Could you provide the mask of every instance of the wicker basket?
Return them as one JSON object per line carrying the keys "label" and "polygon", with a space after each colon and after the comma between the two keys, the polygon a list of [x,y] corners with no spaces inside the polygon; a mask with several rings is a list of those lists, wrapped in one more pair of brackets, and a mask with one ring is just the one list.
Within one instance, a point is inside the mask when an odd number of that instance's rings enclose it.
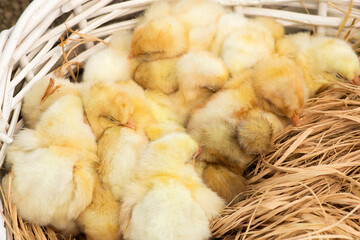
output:
{"label": "wicker basket", "polygon": [[[70,27],[78,32],[100,38],[108,42],[112,33],[119,30],[127,30],[133,28],[137,21],[134,16],[144,10],[150,4],[157,0],[132,0],[128,1],[98,0],[34,0],[23,13],[15,26],[0,33],[0,102],[1,106],[0,117],[0,165],[3,164],[6,148],[12,141],[13,134],[23,125],[19,116],[21,107],[22,98],[35,82],[54,70],[61,60],[62,56],[62,49],[59,45],[59,37],[65,33],[66,29]],[[317,33],[336,36],[350,27],[355,27],[359,25],[355,19],[360,16],[360,0],[334,0],[333,2],[312,0],[216,0],[221,4],[232,7],[235,12],[249,16],[265,16],[277,18],[286,28],[287,32],[303,30],[311,30]],[[68,61],[84,62],[95,52],[105,47],[104,44],[87,43],[84,48],[77,51],[78,55]],[[0,239],[11,239],[4,226],[4,220],[0,215]],[[78,38],[79,36],[75,34],[71,38]]]}

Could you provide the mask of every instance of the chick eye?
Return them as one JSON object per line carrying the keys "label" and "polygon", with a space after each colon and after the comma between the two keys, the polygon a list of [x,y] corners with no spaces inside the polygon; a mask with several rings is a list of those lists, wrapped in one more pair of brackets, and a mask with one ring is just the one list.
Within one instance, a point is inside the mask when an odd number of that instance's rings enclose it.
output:
{"label": "chick eye", "polygon": [[341,80],[342,80],[346,79],[339,73],[337,73],[335,74],[336,78],[337,78]]}
{"label": "chick eye", "polygon": [[217,91],[213,88],[208,86],[207,87],[203,87],[214,93]]}
{"label": "chick eye", "polygon": [[274,112],[275,113],[279,115],[285,115],[283,111],[269,100],[267,99],[265,99],[265,100],[270,107]]}
{"label": "chick eye", "polygon": [[117,120],[111,116],[110,116],[108,117],[107,117],[109,121],[114,122],[118,121]]}

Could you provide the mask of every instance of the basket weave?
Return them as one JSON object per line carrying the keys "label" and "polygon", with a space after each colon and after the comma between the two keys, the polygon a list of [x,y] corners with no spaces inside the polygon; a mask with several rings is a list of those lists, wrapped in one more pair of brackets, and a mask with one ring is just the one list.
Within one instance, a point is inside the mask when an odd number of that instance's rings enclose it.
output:
{"label": "basket weave", "polygon": [[[22,122],[19,118],[21,107],[21,102],[24,96],[34,83],[46,75],[52,72],[59,63],[62,56],[62,49],[59,45],[59,37],[64,34],[68,26],[80,33],[97,37],[109,42],[111,33],[120,30],[127,30],[133,28],[138,21],[131,16],[142,11],[153,2],[158,0],[132,0],[128,1],[98,0],[34,0],[23,13],[15,26],[0,33],[0,146],[0,166],[3,164],[6,148],[12,141],[13,134],[22,126]],[[345,30],[351,26],[358,28],[359,24],[354,19],[360,17],[360,0],[335,0],[331,2],[326,1],[276,0],[216,0],[221,4],[232,7],[234,12],[248,16],[266,16],[275,18],[286,27],[287,31],[312,30],[318,34],[337,36],[340,29]],[[104,44],[87,43],[81,51],[77,51],[78,55],[68,61],[84,62],[94,53],[105,47]],[[10,239],[4,226],[4,220],[0,215],[0,239]],[[74,34],[71,38],[77,38],[80,36]]]}

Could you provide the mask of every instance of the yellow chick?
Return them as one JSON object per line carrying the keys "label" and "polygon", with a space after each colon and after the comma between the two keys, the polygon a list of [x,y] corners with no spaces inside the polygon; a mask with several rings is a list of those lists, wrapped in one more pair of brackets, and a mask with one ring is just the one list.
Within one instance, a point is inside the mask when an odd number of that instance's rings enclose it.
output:
{"label": "yellow chick", "polygon": [[117,240],[121,239],[120,227],[119,218],[119,213],[121,204],[116,201],[110,190],[102,185],[97,176],[96,178],[94,190],[93,199],[91,203],[79,216],[76,221],[80,228],[82,232],[86,234],[86,240]]}
{"label": "yellow chick", "polygon": [[180,58],[177,63],[176,69],[179,85],[179,90],[176,92],[170,95],[174,105],[177,106],[178,122],[186,124],[191,110],[198,105],[202,103],[215,92],[223,87],[223,86],[229,77],[229,72],[223,61],[207,51],[194,51],[186,54]]}
{"label": "yellow chick", "polygon": [[176,65],[178,58],[167,58],[165,59],[160,59],[155,61],[145,62],[139,64],[134,73],[134,81],[145,89],[158,90],[165,94],[170,94],[178,90],[179,86],[177,78],[176,69]]}
{"label": "yellow chick", "polygon": [[146,90],[145,92],[146,98],[154,117],[155,117],[157,124],[153,125],[152,129],[155,134],[158,128],[158,136],[156,139],[169,133],[174,132],[184,132],[186,131],[181,122],[178,121],[178,115],[177,111],[178,109],[174,107],[172,100],[169,96],[159,91],[153,90]]}
{"label": "yellow chick", "polygon": [[134,109],[130,97],[126,94],[120,90],[118,86],[114,84],[108,84],[103,82],[99,82],[88,86],[84,85],[84,88],[82,90],[82,94],[84,105],[85,112],[90,125],[95,135],[97,140],[100,138],[106,129],[116,126],[124,126],[135,129],[136,126],[132,116]]}
{"label": "yellow chick", "polygon": [[301,113],[304,102],[304,100],[308,98],[306,91],[305,77],[301,68],[293,61],[287,57],[274,55],[271,58],[260,61],[254,69],[253,84],[253,88],[259,101],[259,105],[268,112],[272,112],[280,116],[284,116],[291,120],[295,125],[299,125],[299,114]]}
{"label": "yellow chick", "polygon": [[101,163],[99,170],[101,178],[105,186],[109,188],[117,201],[120,201],[123,197],[124,188],[130,180],[141,156],[148,142],[148,140],[143,132],[138,130],[138,131],[125,127],[118,126],[120,127],[115,127],[107,128],[104,132],[98,143],[98,152]]}
{"label": "yellow chick", "polygon": [[258,19],[251,19],[238,15],[232,13],[223,15],[219,21],[218,29],[212,48],[212,52],[221,56],[231,73],[235,74],[247,68],[251,68],[259,61],[270,56],[275,52],[275,40],[281,38],[284,34],[284,30],[282,26],[271,19],[266,19],[262,18]]}
{"label": "yellow chick", "polygon": [[152,19],[144,24],[139,26],[135,29],[131,44],[131,50],[129,58],[139,58],[143,60],[150,61],[164,58],[175,57],[179,56],[187,51],[188,45],[187,34],[182,23],[174,17],[170,16],[166,16],[164,17],[156,18]]}
{"label": "yellow chick", "polygon": [[83,78],[82,82],[93,83],[101,81],[112,82],[123,81],[127,81],[131,79],[132,73],[137,65],[137,62],[134,60],[130,60],[127,58],[130,51],[130,46],[132,35],[130,32],[117,32],[112,35],[112,38],[109,46],[104,49],[99,51],[91,56],[87,61],[84,68]]}
{"label": "yellow chick", "polygon": [[70,94],[78,94],[77,85],[73,84],[69,80],[64,78],[48,77],[44,77],[34,84],[28,92],[24,97],[23,102],[21,113],[25,121],[26,126],[30,128],[34,128],[36,124],[39,120],[43,112],[55,101],[59,98],[65,95]]}
{"label": "yellow chick", "polygon": [[195,141],[185,133],[171,133],[151,143],[150,143],[141,160],[137,169],[134,180],[127,188],[124,197],[120,215],[121,226],[125,239],[133,240],[140,239],[161,239],[165,240],[170,239],[208,239],[210,236],[209,221],[216,217],[224,206],[223,200],[212,191],[206,187],[196,173],[191,163],[193,157],[198,151],[198,147]]}
{"label": "yellow chick", "polygon": [[[182,126],[177,123],[173,121],[175,114],[165,106],[170,103],[165,103],[166,101],[162,94],[155,93],[150,97],[151,94],[146,94],[144,90],[132,80],[127,82],[118,82],[117,84],[121,89],[123,91],[128,94],[132,102],[133,108],[134,110],[132,115],[137,128],[138,129],[142,129],[149,140],[155,140],[165,135],[170,132],[175,131],[184,131]],[[169,106],[173,107],[174,106],[168,105]]]}
{"label": "yellow chick", "polygon": [[321,36],[312,36],[308,33],[300,33],[298,34],[288,35],[277,43],[277,50],[280,55],[284,55],[294,59],[304,72],[307,88],[306,98],[313,97],[321,88],[343,80],[359,85],[360,83],[358,76],[360,73],[360,65],[359,60],[351,45],[340,39],[331,37]]}
{"label": "yellow chick", "polygon": [[141,128],[136,130],[136,125],[133,119],[134,108],[130,97],[122,91],[118,85],[114,84],[107,84],[103,82],[98,82],[83,92],[85,109],[89,123],[93,130],[98,140],[98,154],[100,161],[100,165],[99,170],[101,179],[105,186],[110,189],[116,200],[120,201],[123,193],[123,189],[129,180],[141,154],[148,142],[146,136]]}
{"label": "yellow chick", "polygon": [[228,12],[228,10],[220,4],[213,1],[205,0],[181,0],[174,3],[171,8],[172,12],[184,25],[188,34],[189,49],[190,51],[197,50],[209,50],[211,44],[215,35],[217,27],[217,23],[220,17],[224,14]]}
{"label": "yellow chick", "polygon": [[[97,149],[95,139],[90,127],[84,121],[83,109],[81,97],[69,94],[59,98],[42,114],[34,129],[23,129],[15,136],[14,141],[7,150],[6,166],[14,173],[11,188],[11,200],[16,204],[19,213],[25,220],[41,226],[51,225],[57,230],[73,235],[78,232],[74,228],[74,221],[79,215],[91,202],[93,192],[95,172],[94,165],[98,160],[96,153]],[[6,187],[8,179],[6,177],[3,182]]]}

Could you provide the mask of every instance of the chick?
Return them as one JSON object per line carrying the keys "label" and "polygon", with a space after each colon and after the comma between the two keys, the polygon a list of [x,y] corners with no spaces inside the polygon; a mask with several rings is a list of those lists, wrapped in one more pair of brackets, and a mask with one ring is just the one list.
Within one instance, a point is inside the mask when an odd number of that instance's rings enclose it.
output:
{"label": "chick", "polygon": [[213,1],[205,0],[182,0],[174,3],[171,9],[173,14],[183,23],[187,32],[188,36],[189,47],[189,51],[200,50],[209,50],[212,41],[214,37],[216,32],[218,19],[224,14],[228,12],[228,10],[220,4]]}
{"label": "chick", "polygon": [[112,35],[112,38],[109,46],[104,49],[99,51],[90,57],[87,61],[84,68],[83,81],[89,83],[94,83],[100,81],[113,82],[122,81],[126,81],[131,79],[132,73],[137,65],[137,62],[134,60],[129,60],[127,57],[130,51],[130,45],[132,34],[129,32],[117,32]]}
{"label": "chick", "polygon": [[194,51],[186,54],[178,60],[176,68],[179,85],[179,90],[171,95],[170,96],[175,106],[177,106],[176,112],[177,111],[180,123],[185,124],[189,116],[190,111],[195,107],[203,102],[215,92],[221,88],[229,78],[229,72],[224,63],[221,59],[206,51]]}
{"label": "chick", "polygon": [[147,61],[151,61],[164,58],[175,57],[179,56],[187,51],[188,45],[187,34],[182,23],[174,17],[170,16],[164,16],[166,17],[156,18],[152,19],[144,24],[139,26],[135,29],[131,44],[131,50],[129,58],[139,58]]}
{"label": "chick", "polygon": [[[10,191],[12,201],[16,204],[19,214],[28,221],[41,226],[51,225],[58,230],[73,235],[77,233],[73,223],[77,217],[91,203],[95,176],[94,165],[98,160],[96,153],[96,142],[90,127],[84,121],[83,109],[81,97],[69,94],[59,98],[42,114],[34,129],[23,129],[15,136],[14,141],[7,150],[6,167],[14,173]],[[3,180],[5,186],[7,180]]]}
{"label": "chick", "polygon": [[124,188],[130,180],[141,156],[148,142],[148,141],[145,135],[142,131],[136,131],[126,127],[117,126],[108,128],[107,128],[98,142],[98,152],[101,163],[99,170],[101,178],[105,186],[109,188],[117,201],[120,201],[123,197]]}
{"label": "chick", "polygon": [[165,58],[167,59],[162,59],[154,61],[146,62],[141,63],[135,70],[134,75],[134,81],[145,89],[158,90],[165,94],[170,94],[178,90],[179,86],[177,78],[176,68],[176,64],[179,58]]}
{"label": "chick", "polygon": [[116,201],[110,190],[102,185],[99,178],[96,176],[93,198],[91,203],[79,216],[76,221],[80,228],[82,232],[86,234],[86,240],[116,240],[121,239],[120,227],[119,220],[119,213],[121,204]]}
{"label": "chick", "polygon": [[278,42],[276,47],[279,54],[294,59],[304,72],[307,88],[306,98],[313,97],[321,88],[337,82],[342,81],[342,78],[349,82],[359,84],[360,65],[358,57],[349,44],[342,40],[337,38],[322,36],[312,36],[308,33],[300,33],[287,36]]}
{"label": "chick", "polygon": [[22,109],[21,113],[25,121],[26,126],[30,128],[34,128],[36,124],[39,120],[43,112],[55,101],[59,98],[65,95],[70,94],[78,94],[77,86],[69,81],[69,80],[64,78],[48,77],[48,76],[41,79],[32,86],[28,93],[24,96]]}
{"label": "chick", "polygon": [[116,200],[121,200],[123,189],[129,180],[140,156],[148,141],[142,129],[137,127],[133,119],[134,107],[131,99],[117,84],[107,84],[103,82],[92,85],[83,91],[85,109],[89,123],[93,130],[98,140],[98,155],[100,159],[100,165],[99,170],[101,179],[105,186],[110,189]]}
{"label": "chick", "polygon": [[157,123],[151,127],[154,135],[156,135],[156,130],[158,133],[156,139],[169,133],[174,132],[185,132],[185,129],[183,125],[179,120],[178,113],[178,109],[174,107],[172,99],[167,95],[159,91],[153,90],[146,90],[145,92],[146,98],[154,117],[155,117]]}
{"label": "chick", "polygon": [[274,56],[258,63],[254,70],[255,73],[253,79],[253,87],[258,98],[259,103],[266,111],[275,113],[277,115],[286,117],[291,120],[295,125],[299,125],[299,114],[301,113],[304,102],[304,100],[308,98],[306,90],[305,77],[303,71],[296,63],[287,57],[274,55]]}
{"label": "chick", "polygon": [[133,80],[125,82],[118,82],[117,85],[121,90],[129,96],[133,107],[133,112],[132,117],[137,128],[143,130],[145,134],[149,140],[156,140],[162,136],[167,134],[167,130],[162,128],[159,119],[156,115],[158,113],[154,112],[151,101],[146,97],[145,91],[137,84]]}
{"label": "chick", "polygon": [[228,168],[223,166],[223,165],[211,163],[206,163],[201,175],[204,181],[208,187],[214,191],[225,200],[226,203],[235,203],[241,200],[241,195],[247,188],[246,179],[243,177],[241,172],[234,173]]}
{"label": "chick", "polygon": [[99,82],[89,86],[85,85],[82,90],[82,94],[84,105],[85,112],[90,125],[98,141],[106,129],[116,126],[126,126],[135,129],[136,126],[132,117],[134,110],[132,102],[129,96],[125,93],[121,91],[117,85],[113,84],[107,84],[103,82]]}
{"label": "chick", "polygon": [[127,187],[120,214],[121,227],[124,234],[124,238],[129,240],[140,239],[208,239],[210,236],[209,225],[209,221],[218,215],[220,211],[224,206],[223,200],[204,185],[191,164],[192,158],[198,151],[198,147],[195,141],[185,133],[172,133],[150,143],[140,162],[136,172],[134,181]]}
{"label": "chick", "polygon": [[[218,31],[212,47],[212,52],[221,56],[231,73],[236,73],[240,72],[244,69],[252,67],[260,60],[270,56],[275,52],[275,40],[281,38],[284,34],[284,30],[282,26],[271,19],[266,19],[262,18],[256,19],[250,19],[234,14],[226,14],[219,20]],[[232,23],[234,21],[237,23]]]}
{"label": "chick", "polygon": [[[283,129],[283,119],[276,116],[272,112],[291,119],[295,125],[299,123],[298,117],[304,101],[303,92],[302,71],[296,67],[295,63],[288,59],[274,56],[271,63],[265,59],[253,70],[249,70],[240,75],[235,75],[233,79],[229,80],[222,89],[213,95],[205,104],[194,111],[190,118],[187,126],[189,134],[197,141],[203,150],[199,157],[201,161],[212,164],[218,164],[232,170],[230,172],[222,171],[214,172],[212,179],[209,173],[206,182],[215,182],[221,179],[230,181],[234,172],[241,174],[242,170],[246,168],[249,162],[254,158],[255,154],[266,152],[271,147],[273,136]],[[230,188],[221,187],[212,183],[213,189],[222,197],[228,200],[236,196],[239,192],[233,192],[230,186],[235,183],[230,182],[224,185]]]}

